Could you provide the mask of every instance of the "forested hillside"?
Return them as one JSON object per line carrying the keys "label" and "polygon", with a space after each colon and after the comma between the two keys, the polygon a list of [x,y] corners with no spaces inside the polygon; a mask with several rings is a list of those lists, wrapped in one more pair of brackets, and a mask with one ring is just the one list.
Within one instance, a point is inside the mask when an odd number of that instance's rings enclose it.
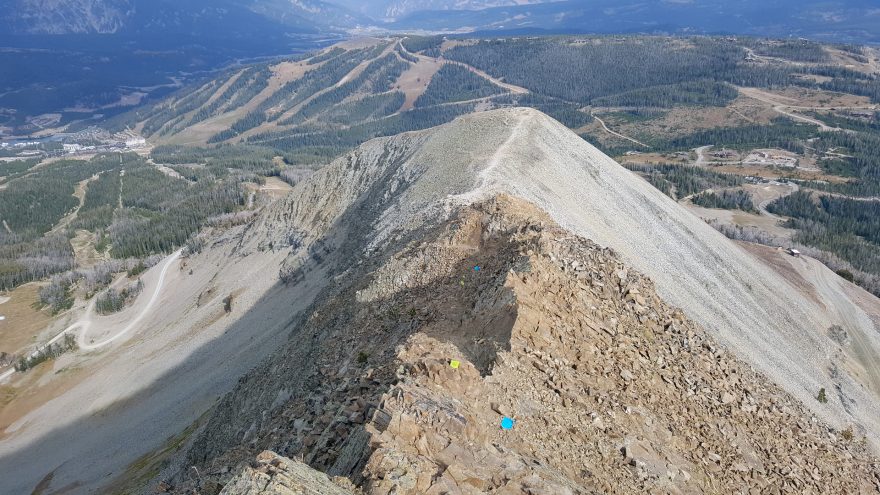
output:
{"label": "forested hillside", "polygon": [[[465,37],[411,36],[346,42],[319,52],[228,68],[218,76],[179,90],[163,101],[106,120],[102,125],[111,131],[134,130],[153,144],[150,162],[137,157],[97,158],[84,167],[61,163],[35,168],[37,161],[10,161],[0,172],[17,185],[0,193],[0,214],[9,228],[2,233],[5,287],[72,268],[75,259],[65,240],[78,229],[96,233],[108,257],[145,257],[181,246],[213,217],[238,211],[249,203],[243,183],[257,184],[274,175],[291,181],[369,139],[439,125],[465,113],[509,106],[531,106],[551,115],[630,167],[668,195],[710,208],[735,208],[753,215],[758,211],[745,187],[747,175],[767,175],[753,166],[762,160],[794,166],[766,172],[816,192],[870,197],[880,195],[880,119],[880,77],[875,53],[859,47],[808,42],[704,37],[531,37],[471,40]],[[817,219],[804,217],[787,225],[801,233],[794,240],[824,249],[855,263],[865,277],[880,272],[873,263],[859,261],[874,247],[870,238],[842,247],[815,233]],[[723,159],[696,156],[694,149],[729,149],[741,169],[731,169]],[[824,210],[830,219],[847,217],[849,209]],[[74,209],[77,215],[61,229],[54,228]],[[73,192],[85,180],[82,207]],[[790,153],[790,162],[778,161],[777,153]],[[755,150],[766,150],[762,156],[748,162]]]}
{"label": "forested hillside", "polygon": [[[245,163],[230,156],[222,167],[222,171],[195,181],[169,176],[138,155],[100,155],[90,160],[63,160],[35,168],[22,177],[11,180],[0,193],[0,215],[4,228],[0,233],[0,288],[7,289],[23,283],[75,268],[75,254],[69,240],[82,230],[95,233],[100,240],[94,248],[114,259],[141,258],[168,252],[181,246],[212,217],[237,211],[245,206],[245,192],[240,184],[248,175],[232,166]],[[215,165],[205,169],[217,171],[219,167]]]}
{"label": "forested hillside", "polygon": [[[826,58],[815,53],[826,54],[819,44],[805,42],[782,44],[760,44],[763,51],[773,54],[784,53],[796,61],[808,59],[819,63],[812,65],[779,64],[769,65],[755,63],[748,57],[753,41],[742,42],[717,38],[657,38],[649,37],[619,38],[599,39],[533,38],[482,40],[475,44],[456,46],[444,52],[444,57],[466,63],[539,94],[555,97],[582,104],[610,104],[614,106],[647,106],[670,107],[679,104],[724,104],[737,96],[726,84],[769,88],[790,85],[802,85],[834,90],[848,89],[853,93],[872,97],[875,102],[880,102],[880,77],[824,64]],[[822,82],[796,77],[800,74],[817,75],[831,78]]]}
{"label": "forested hillside", "polygon": [[[320,164],[368,139],[438,125],[473,110],[474,102],[507,94],[504,89],[460,66],[446,65],[430,81],[412,80],[428,63],[409,53],[396,41],[378,41],[349,49],[334,47],[309,57],[286,60],[239,69],[152,107],[115,119],[112,124],[116,130],[141,124],[143,134],[159,143],[174,145],[192,136],[202,145],[245,144],[244,149],[270,149],[294,164]],[[195,172],[174,167],[183,176],[193,178]],[[405,101],[414,101],[414,109],[404,109]],[[216,131],[215,122],[223,122],[222,130]],[[156,152],[162,155],[167,148],[159,147]]]}

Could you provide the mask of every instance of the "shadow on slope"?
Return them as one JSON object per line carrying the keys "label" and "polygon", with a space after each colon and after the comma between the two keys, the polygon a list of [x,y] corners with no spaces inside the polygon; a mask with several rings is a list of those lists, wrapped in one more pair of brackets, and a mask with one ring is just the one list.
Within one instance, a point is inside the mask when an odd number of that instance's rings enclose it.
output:
{"label": "shadow on slope", "polygon": [[[342,323],[345,313],[325,314],[320,304],[345,291],[350,291],[369,270],[383,265],[396,252],[392,249],[360,258],[373,238],[373,227],[387,208],[415,180],[412,176],[401,182],[393,195],[388,195],[385,188],[396,170],[390,165],[381,176],[347,204],[317,239],[307,234],[324,210],[315,211],[315,203],[302,206],[314,213],[284,218],[288,232],[265,232],[266,239],[287,239],[288,243],[262,245],[258,249],[292,249],[287,268],[295,273],[289,286],[277,281],[239,320],[231,324],[224,334],[195,349],[182,364],[164,372],[159,379],[95,414],[50,431],[25,445],[17,445],[8,438],[0,462],[0,473],[16,473],[0,477],[0,491],[7,493],[27,493],[39,485],[45,494],[71,490],[95,490],[133,474],[125,470],[144,455],[180,442],[176,437],[215,404],[218,397],[233,388],[248,389],[261,377],[261,370],[283,365],[291,380],[272,379],[288,388],[248,398],[247,404],[234,404],[235,394],[228,396],[208,424],[208,432],[197,441],[198,448],[211,455],[246,441],[256,419],[291,390],[316,388],[322,370],[317,368],[321,350],[332,333],[323,330],[317,321],[329,328]],[[345,307],[347,314],[375,311],[377,317],[388,318],[388,338],[375,341],[367,351],[374,357],[393,351],[393,343],[405,338],[412,330],[405,322],[390,325],[401,303],[387,293],[372,302]],[[516,315],[508,315],[492,323],[499,329],[492,337],[496,343],[488,346],[462,340],[473,333],[467,327],[449,333],[448,340],[458,344],[468,359],[488,370],[497,349],[509,348],[510,325]],[[307,311],[285,313],[284,308],[295,305],[307,287],[327,286]],[[425,229],[415,229],[393,244],[398,247],[429,234]],[[245,238],[233,251],[234,255],[247,257],[254,244]],[[452,271],[460,274],[482,261],[464,258]],[[250,373],[246,373],[285,342],[292,354],[277,352]],[[392,163],[408,157],[386,151],[381,158]],[[356,341],[348,336],[349,357],[357,362]],[[262,232],[246,230],[244,235],[258,237]],[[431,299],[431,292],[425,288],[419,297]],[[150,475],[157,473],[142,466],[133,466]],[[455,311],[469,311],[462,302]],[[394,369],[389,365],[382,370],[393,375]],[[280,314],[289,315],[281,321],[273,317]],[[221,432],[211,427],[225,423]],[[137,377],[119,377],[136,383]],[[377,396],[386,391],[385,387],[376,389]],[[312,465],[322,465],[319,459],[313,459]],[[80,407],[89,407],[84,397]],[[181,336],[191,330],[183,327]]]}
{"label": "shadow on slope", "polygon": [[[290,456],[301,456],[311,467],[337,475],[350,476],[358,483],[362,464],[369,456],[368,438],[360,427],[378,407],[380,399],[396,382],[401,363],[397,358],[398,348],[417,332],[456,349],[448,358],[472,362],[483,376],[490,373],[498,352],[510,350],[511,329],[518,316],[512,291],[503,284],[509,271],[516,266],[525,247],[502,236],[484,238],[483,214],[472,211],[437,227],[419,228],[339,274],[343,284],[327,289],[305,315],[305,321],[294,329],[287,344],[261,365],[241,379],[235,389],[222,400],[188,455],[186,464],[198,466],[200,471],[217,475],[268,448]],[[349,246],[332,251],[330,258],[353,252]],[[346,238],[356,246],[367,239],[353,241],[357,236]]]}
{"label": "shadow on slope", "polygon": [[[165,439],[182,431],[212,406],[219,396],[234,386],[235,380],[263,358],[282,341],[286,329],[295,324],[300,315],[295,313],[282,321],[270,321],[266,315],[278,315],[280,308],[287,304],[287,295],[298,292],[276,286],[219,337],[194,350],[182,364],[167,371],[159,379],[107,408],[64,427],[54,429],[30,443],[0,455],[0,493],[29,493],[47,473],[54,472],[52,481],[44,493],[64,491],[58,488],[76,482],[84,490],[101,486],[123,473],[128,464],[147,452],[162,447]],[[81,398],[81,409],[89,408],[88,398]],[[137,377],[119,377],[119,379],[135,381]]]}

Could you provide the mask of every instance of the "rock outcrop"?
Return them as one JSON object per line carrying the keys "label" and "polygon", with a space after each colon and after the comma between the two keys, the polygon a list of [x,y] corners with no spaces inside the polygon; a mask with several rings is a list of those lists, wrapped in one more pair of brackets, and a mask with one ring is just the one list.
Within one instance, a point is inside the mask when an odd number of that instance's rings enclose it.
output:
{"label": "rock outcrop", "polygon": [[294,461],[280,456],[273,452],[266,451],[258,455],[254,463],[243,468],[240,473],[233,477],[220,493],[224,495],[355,495],[352,491],[341,487],[328,478],[326,474],[317,471],[301,462]]}
{"label": "rock outcrop", "polygon": [[[699,325],[659,297],[651,281],[627,265],[616,253],[559,227],[545,212],[522,200],[502,195],[458,210],[446,223],[395,243],[352,268],[314,304],[307,320],[292,333],[290,343],[239,382],[238,389],[223,399],[186,459],[203,475],[199,482],[238,487],[242,477],[270,482],[271,475],[249,471],[232,479],[230,467],[248,464],[258,452],[270,449],[333,476],[345,477],[367,494],[517,493],[764,493],[880,493],[880,464],[857,432],[830,427],[784,390],[723,347]],[[174,484],[180,492],[199,488],[191,478]],[[501,428],[504,418],[512,420],[512,429]]]}

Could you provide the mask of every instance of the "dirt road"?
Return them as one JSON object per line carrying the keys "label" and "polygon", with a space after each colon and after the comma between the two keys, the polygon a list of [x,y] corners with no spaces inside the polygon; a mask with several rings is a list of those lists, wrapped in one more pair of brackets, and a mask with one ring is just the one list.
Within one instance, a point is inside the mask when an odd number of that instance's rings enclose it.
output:
{"label": "dirt road", "polygon": [[123,329],[109,337],[96,343],[88,339],[88,330],[91,325],[91,317],[94,307],[94,300],[90,305],[83,317],[76,323],[68,328],[53,340],[61,338],[66,333],[76,328],[80,329],[78,339],[78,343],[80,350],[93,350],[101,348],[110,344],[124,336],[136,328],[145,317],[154,307],[162,291],[165,279],[169,269],[180,256],[183,250],[178,250],[166,259],[162,267],[160,274],[153,292],[147,304]]}
{"label": "dirt road", "polygon": [[94,176],[79,182],[76,187],[75,191],[73,195],[78,201],[78,205],[69,213],[58,222],[52,230],[53,233],[59,232],[65,228],[76,219],[78,212],[81,208],[83,206],[87,187],[90,182],[98,179],[98,175],[94,175]]}
{"label": "dirt road", "polygon": [[445,64],[451,64],[460,66],[487,80],[491,83],[515,94],[525,94],[530,93],[528,89],[513,84],[507,83],[490,75],[484,71],[470,65],[457,61],[447,59],[441,56],[436,58],[410,52],[406,48],[402,43],[398,44],[403,52],[418,59]]}
{"label": "dirt road", "polygon": [[624,135],[616,132],[609,129],[604,121],[593,113],[591,113],[592,117],[596,119],[601,125],[604,130],[608,133],[615,136],[631,142],[645,148],[649,148],[649,146],[639,141]]}
{"label": "dirt road", "polygon": [[[88,331],[92,324],[92,316],[94,312],[95,304],[94,299],[87,307],[84,313],[77,321],[66,328],[42,346],[36,349],[31,355],[35,355],[50,346],[58,342],[68,334],[78,333],[77,342],[80,350],[86,351],[99,349],[112,343],[134,330],[153,309],[162,291],[168,270],[180,256],[183,251],[179,250],[166,259],[161,270],[157,283],[147,304],[123,329],[109,337],[96,343],[88,338]],[[14,374],[16,369],[12,368],[0,374],[0,383]]]}
{"label": "dirt road", "polygon": [[508,83],[496,78],[481,70],[467,64],[460,62],[447,59],[441,57],[437,60],[447,64],[457,65],[463,67],[496,85],[515,94],[525,94],[530,93],[528,89]]}
{"label": "dirt road", "polygon": [[780,101],[778,95],[773,95],[755,88],[736,87],[740,93],[750,98],[769,104],[775,112],[795,120],[815,125],[819,127],[821,131],[840,131],[840,128],[827,126],[824,122],[798,114],[792,113],[789,109],[820,110],[823,108],[817,107],[808,107],[793,105],[789,105]]}
{"label": "dirt road", "polygon": [[702,146],[694,149],[697,158],[693,165],[698,167],[702,166],[706,164],[705,151],[713,147],[713,145],[705,145],[707,146]]}
{"label": "dirt road", "polygon": [[784,183],[790,188],[786,191],[783,191],[777,194],[774,194],[761,200],[757,206],[758,210],[764,215],[780,220],[784,220],[783,219],[767,211],[766,208],[769,204],[779,198],[787,196],[799,190],[798,184],[789,182],[790,183]]}

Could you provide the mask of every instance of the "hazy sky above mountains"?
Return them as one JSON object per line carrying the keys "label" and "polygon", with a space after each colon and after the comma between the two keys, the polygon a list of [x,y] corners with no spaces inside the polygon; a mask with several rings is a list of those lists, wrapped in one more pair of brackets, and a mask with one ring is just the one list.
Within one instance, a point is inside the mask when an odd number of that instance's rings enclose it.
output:
{"label": "hazy sky above mountains", "polygon": [[873,0],[568,0],[548,2],[533,0],[144,0],[1,0],[0,31],[4,34],[137,33],[143,34],[167,32],[208,36],[218,32],[271,34],[276,31],[292,33],[362,32],[366,30],[491,31],[614,32],[737,34],[778,37],[797,36],[827,40],[861,42],[880,42],[880,5]]}

